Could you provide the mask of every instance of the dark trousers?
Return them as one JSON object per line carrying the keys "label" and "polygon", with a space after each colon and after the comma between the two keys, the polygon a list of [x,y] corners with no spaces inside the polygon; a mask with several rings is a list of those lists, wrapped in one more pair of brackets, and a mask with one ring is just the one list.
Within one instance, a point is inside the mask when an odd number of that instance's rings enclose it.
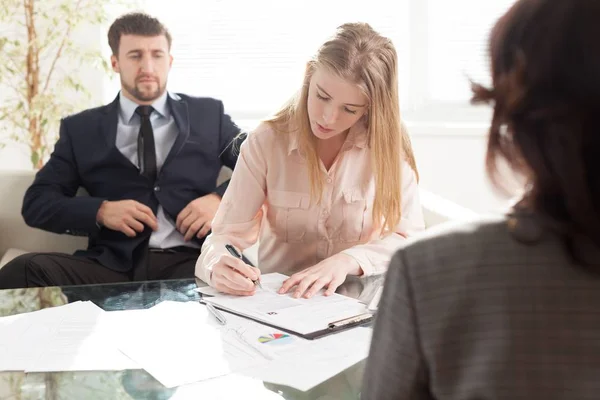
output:
{"label": "dark trousers", "polygon": [[163,251],[152,249],[148,252],[147,261],[128,272],[120,272],[109,269],[95,261],[87,258],[60,253],[27,253],[16,258],[0,269],[0,289],[6,289],[32,287],[61,286],[110,283],[134,281],[176,279],[190,279],[194,277],[195,264],[200,251],[190,248],[174,248],[176,249]]}

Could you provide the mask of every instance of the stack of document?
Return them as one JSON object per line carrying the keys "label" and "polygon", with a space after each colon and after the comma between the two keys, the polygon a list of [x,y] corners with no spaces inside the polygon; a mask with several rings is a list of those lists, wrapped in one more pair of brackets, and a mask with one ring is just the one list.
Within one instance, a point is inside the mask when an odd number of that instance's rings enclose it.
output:
{"label": "stack of document", "polygon": [[264,364],[271,361],[254,347],[245,343],[244,339],[235,329],[240,327],[233,322],[225,326],[219,325],[203,304],[195,302],[182,303],[174,302],[163,302],[128,320],[122,327],[122,334],[116,343],[123,353],[137,362],[156,379],[168,388],[210,379]]}
{"label": "stack of document", "polygon": [[115,345],[112,338],[116,333],[114,321],[107,316],[112,313],[107,313],[90,301],[72,303],[62,306],[0,318],[0,371],[49,372],[62,371],[122,370],[139,368],[138,364],[122,353]]}
{"label": "stack of document", "polygon": [[[165,301],[149,309],[106,312],[90,302],[78,302],[34,312],[0,318],[0,371],[18,371],[33,372],[144,369],[165,386],[195,391],[203,382],[212,387],[235,378],[247,383],[263,381],[307,390],[366,358],[369,349],[371,332],[368,328],[356,328],[317,340],[308,340],[236,315],[224,313],[227,323],[221,326],[204,305],[197,302],[179,302]],[[285,315],[287,307],[283,304],[276,305],[277,312]],[[325,301],[323,297],[315,297],[314,304]],[[306,320],[307,329],[312,329],[310,320]],[[255,303],[265,301],[256,296]],[[269,286],[269,279],[263,285]],[[275,310],[271,304],[269,310]]]}
{"label": "stack of document", "polygon": [[174,387],[227,375],[235,374],[306,390],[326,380],[367,357],[370,343],[371,329],[358,328],[316,340],[307,340],[235,315],[225,314],[227,325],[219,325],[203,304],[195,303],[164,302],[131,319],[123,327],[124,334],[118,342],[118,347],[166,387]]}

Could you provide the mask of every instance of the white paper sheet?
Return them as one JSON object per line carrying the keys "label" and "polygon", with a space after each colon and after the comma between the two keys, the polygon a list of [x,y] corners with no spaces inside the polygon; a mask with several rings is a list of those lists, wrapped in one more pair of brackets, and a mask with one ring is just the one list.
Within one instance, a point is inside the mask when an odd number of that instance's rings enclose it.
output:
{"label": "white paper sheet", "polygon": [[277,291],[287,276],[275,273],[263,275],[260,279],[265,290],[257,290],[253,296],[240,297],[206,290],[201,292],[211,293],[211,297],[205,297],[204,300],[225,309],[286,329],[302,334],[307,334],[327,328],[329,323],[359,315],[367,312],[367,306],[355,299],[336,294],[325,296],[318,294],[308,299],[301,298],[297,299],[293,298],[291,294],[278,294]]}
{"label": "white paper sheet", "polygon": [[240,374],[268,382],[292,387],[305,392],[366,358],[369,352],[372,329],[361,327],[342,332],[313,341],[307,341],[300,346],[291,347],[279,353],[279,357],[268,364],[239,372]]}
{"label": "white paper sheet", "polygon": [[75,302],[62,306],[49,308],[29,313],[0,318],[0,341],[4,346],[4,356],[0,358],[0,371],[50,372],[57,371],[117,370],[138,368],[136,364],[122,354],[107,338],[107,333],[111,328],[102,322],[105,312],[91,302]]}
{"label": "white paper sheet", "polygon": [[199,399],[222,400],[240,399],[247,400],[283,400],[282,396],[265,388],[261,380],[251,378],[235,374],[225,376],[205,381],[179,387],[176,391],[170,398],[170,400],[178,400]]}
{"label": "white paper sheet", "polygon": [[26,369],[26,372],[79,371],[100,371],[134,369],[140,368],[137,364],[119,350],[112,340],[118,329],[118,325],[111,320],[110,313],[105,312],[91,302],[83,302],[81,306],[70,310],[68,314],[64,315],[54,334],[50,336],[38,358],[32,366]]}
{"label": "white paper sheet", "polygon": [[130,319],[127,324],[127,331],[131,334],[126,334],[119,339],[119,348],[128,356],[134,360],[163,385],[169,388],[222,376],[238,370],[246,369],[269,361],[264,355],[244,342],[236,330],[236,325],[233,318],[227,316],[227,326],[219,325],[203,304],[192,302],[184,303],[165,301]]}
{"label": "white paper sheet", "polygon": [[[8,317],[0,318],[0,371],[49,371],[116,370],[142,367],[168,388],[201,381],[214,389],[219,385],[212,378],[227,382],[234,377],[246,376],[243,380],[260,389],[255,379],[307,390],[367,357],[370,339],[370,329],[357,328],[313,341],[306,340],[238,316],[226,314],[227,326],[219,325],[204,305],[194,302],[183,303],[163,302],[151,309],[105,312],[90,302],[77,302],[62,306]],[[121,348],[127,357],[116,349]]]}
{"label": "white paper sheet", "polygon": [[[268,382],[292,387],[302,391],[306,391],[365,359],[368,355],[372,332],[370,328],[359,327],[314,340],[307,340],[264,325],[253,322],[241,317],[227,314],[228,323],[238,326],[236,330],[243,336],[243,341],[255,347],[272,361],[233,374],[247,376]],[[273,338],[270,342],[267,338]]]}
{"label": "white paper sheet", "polygon": [[130,334],[120,338],[119,348],[168,388],[195,383],[195,388],[202,387],[198,382],[206,382],[210,388],[214,379],[233,375],[240,375],[294,387],[304,390],[324,381],[366,357],[370,338],[370,330],[359,328],[313,341],[304,339],[232,314],[226,314],[227,325],[219,325],[203,305],[195,302],[181,303],[167,301],[136,315],[129,316],[124,326]]}
{"label": "white paper sheet", "polygon": [[52,312],[53,308],[38,311],[0,318],[0,341],[4,346],[3,357],[0,357],[0,371],[23,371],[34,363],[40,351],[41,341],[45,340],[52,332],[58,324],[58,320],[52,317],[57,314]]}

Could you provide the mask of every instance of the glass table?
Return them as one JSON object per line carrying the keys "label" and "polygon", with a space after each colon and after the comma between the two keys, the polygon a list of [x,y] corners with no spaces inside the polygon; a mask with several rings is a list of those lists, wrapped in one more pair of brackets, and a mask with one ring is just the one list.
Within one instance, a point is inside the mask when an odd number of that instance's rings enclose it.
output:
{"label": "glass table", "polygon": [[[0,372],[0,399],[146,399],[161,399],[182,398],[177,388],[167,389],[144,370],[128,370],[122,371],[31,373],[25,374],[21,372]],[[0,316],[6,316],[58,306],[77,301],[91,301],[106,311],[138,309],[149,308],[163,301],[198,301],[201,297],[194,289],[205,284],[195,279],[135,282],[111,284],[0,290]],[[289,387],[263,381],[265,398],[302,399],[359,399],[365,361],[364,360],[305,392]],[[383,276],[361,279],[351,277],[336,292],[356,298],[368,304],[376,291],[383,283]],[[197,394],[192,392],[192,398],[213,398],[199,387]],[[186,393],[190,394],[189,387]]]}

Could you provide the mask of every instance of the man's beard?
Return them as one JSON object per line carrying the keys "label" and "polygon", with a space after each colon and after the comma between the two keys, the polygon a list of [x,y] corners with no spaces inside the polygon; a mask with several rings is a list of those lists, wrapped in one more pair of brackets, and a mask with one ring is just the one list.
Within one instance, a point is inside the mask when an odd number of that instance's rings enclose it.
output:
{"label": "man's beard", "polygon": [[149,92],[143,92],[138,89],[136,84],[135,86],[131,86],[127,84],[123,81],[121,81],[122,87],[136,99],[142,102],[147,102],[155,100],[163,94],[166,87],[166,85],[162,85],[162,87],[159,83],[156,90]]}

